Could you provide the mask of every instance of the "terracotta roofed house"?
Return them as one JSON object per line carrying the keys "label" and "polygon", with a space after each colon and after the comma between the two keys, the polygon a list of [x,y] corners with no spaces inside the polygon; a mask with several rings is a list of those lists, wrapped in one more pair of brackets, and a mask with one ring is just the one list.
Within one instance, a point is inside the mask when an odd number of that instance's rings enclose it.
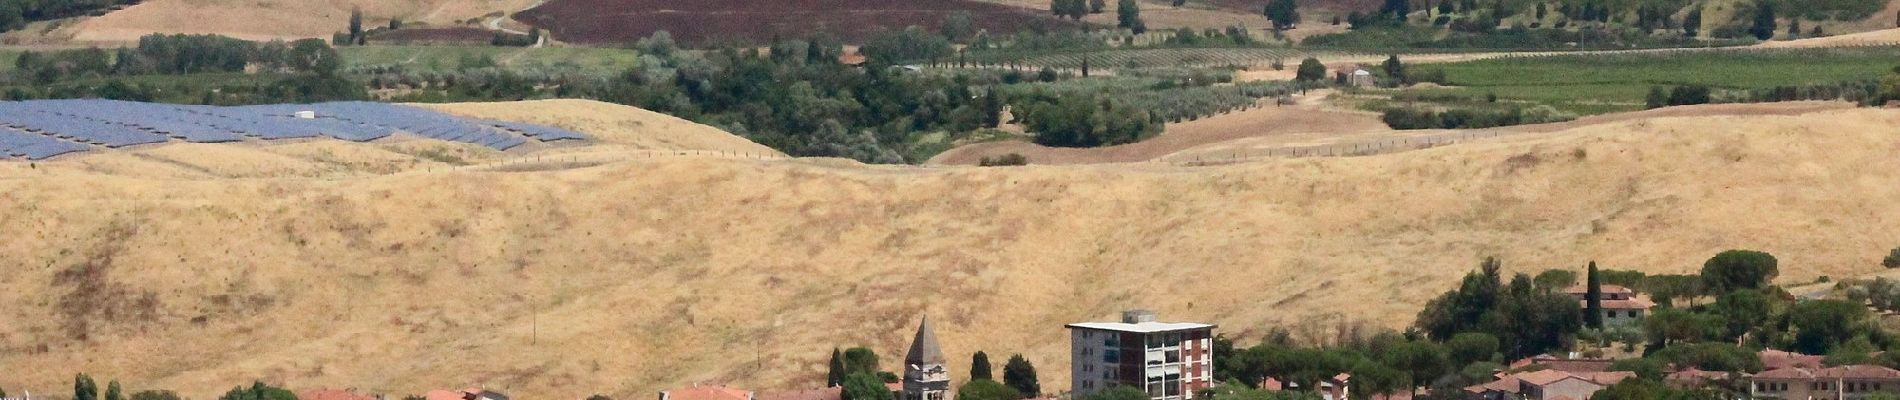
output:
{"label": "terracotta roofed house", "polygon": [[1464,388],[1465,392],[1473,399],[1486,400],[1525,399],[1533,400],[1586,399],[1599,390],[1635,376],[1633,372],[1598,372],[1574,373],[1549,369],[1500,376],[1498,380],[1488,383]]}
{"label": "terracotta roofed house", "polygon": [[754,392],[722,386],[709,385],[705,386],[696,384],[688,387],[660,391],[658,400],[754,400]]}
{"label": "terracotta roofed house", "polygon": [[[1605,284],[1601,286],[1601,303],[1603,315],[1603,321],[1605,325],[1614,325],[1634,323],[1640,322],[1649,309],[1653,308],[1655,304],[1647,298],[1626,287]],[[1580,307],[1587,308],[1587,286],[1573,286],[1564,291],[1578,299]]]}
{"label": "terracotta roofed house", "polygon": [[317,389],[315,390],[308,390],[297,393],[297,400],[379,400],[379,397],[367,394],[359,393],[352,389],[339,390],[337,389]]}
{"label": "terracotta roofed house", "polygon": [[509,400],[508,396],[500,393],[474,387],[470,387],[458,391],[446,390],[432,390],[424,394],[425,400]]}
{"label": "terracotta roofed house", "polygon": [[1750,393],[1754,399],[1800,399],[1859,400],[1881,392],[1890,395],[1900,395],[1900,371],[1875,365],[1850,365],[1830,368],[1787,368],[1765,371],[1750,378]]}

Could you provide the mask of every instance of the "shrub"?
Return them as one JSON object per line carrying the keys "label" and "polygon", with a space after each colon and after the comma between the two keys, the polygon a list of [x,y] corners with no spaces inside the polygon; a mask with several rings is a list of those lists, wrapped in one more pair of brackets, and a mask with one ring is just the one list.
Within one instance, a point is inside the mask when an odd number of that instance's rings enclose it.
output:
{"label": "shrub", "polygon": [[1881,265],[1887,268],[1900,268],[1900,247],[1896,247],[1895,249],[1891,250],[1889,254],[1884,258]]}
{"label": "shrub", "polygon": [[987,167],[998,166],[1020,166],[1027,165],[1028,161],[1026,157],[1018,153],[1011,153],[995,157],[983,157],[980,159],[979,166]]}

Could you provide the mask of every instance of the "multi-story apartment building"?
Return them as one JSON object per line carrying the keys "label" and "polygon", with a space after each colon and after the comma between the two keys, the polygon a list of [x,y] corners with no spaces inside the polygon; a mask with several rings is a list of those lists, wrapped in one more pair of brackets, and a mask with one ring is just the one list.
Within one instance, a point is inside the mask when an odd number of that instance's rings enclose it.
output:
{"label": "multi-story apartment building", "polygon": [[1212,387],[1212,330],[1217,326],[1203,323],[1179,323],[1157,322],[1154,312],[1142,310],[1125,311],[1121,322],[1089,322],[1069,324],[1072,341],[1072,391],[1077,397],[1119,385],[1143,390],[1153,400],[1185,400],[1194,398],[1194,392]]}

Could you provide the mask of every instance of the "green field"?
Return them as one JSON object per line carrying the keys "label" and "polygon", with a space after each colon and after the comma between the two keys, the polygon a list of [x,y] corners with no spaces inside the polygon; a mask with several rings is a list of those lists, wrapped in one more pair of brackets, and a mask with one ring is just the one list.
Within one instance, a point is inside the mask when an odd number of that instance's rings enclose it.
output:
{"label": "green field", "polygon": [[501,66],[518,69],[551,68],[574,68],[582,71],[608,74],[622,72],[636,63],[637,53],[631,50],[602,48],[528,48],[481,46],[363,46],[337,48],[352,67],[395,65],[422,70],[447,70],[461,68],[465,61],[487,58]]}
{"label": "green field", "polygon": [[1650,87],[1696,84],[1722,89],[1754,89],[1796,85],[1877,79],[1891,72],[1900,62],[1900,48],[1870,48],[1864,49],[1733,50],[1607,55],[1573,55],[1524,58],[1510,58],[1412,67],[1421,70],[1443,70],[1450,88],[1408,89],[1406,93],[1433,96],[1481,96],[1494,93],[1501,99],[1547,104],[1563,110],[1583,114],[1597,114],[1641,109]]}
{"label": "green field", "polygon": [[1016,64],[1029,66],[1074,69],[1080,68],[1086,59],[1092,68],[1107,69],[1167,68],[1192,67],[1213,68],[1266,66],[1277,60],[1293,67],[1306,57],[1329,57],[1343,55],[1348,53],[1332,51],[1311,51],[1294,48],[1215,47],[1211,48],[1163,48],[1109,49],[1094,51],[1054,51],[1029,54],[996,52],[972,54],[969,60],[973,62],[1000,64]]}

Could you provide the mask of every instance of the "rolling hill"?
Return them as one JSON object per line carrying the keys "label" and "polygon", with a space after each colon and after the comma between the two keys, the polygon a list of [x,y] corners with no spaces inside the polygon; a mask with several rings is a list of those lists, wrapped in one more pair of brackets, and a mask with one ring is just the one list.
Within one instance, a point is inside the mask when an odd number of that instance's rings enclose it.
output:
{"label": "rolling hill", "polygon": [[717,381],[761,389],[809,387],[823,380],[823,360],[833,346],[868,344],[893,361],[920,316],[931,315],[947,355],[1022,353],[1040,366],[1045,389],[1067,386],[1064,322],[1112,317],[1118,309],[1148,306],[1167,319],[1210,321],[1245,339],[1273,325],[1316,339],[1355,324],[1397,328],[1409,322],[1420,305],[1492,254],[1516,272],[1579,266],[1592,259],[1612,268],[1685,273],[1719,250],[1751,247],[1780,256],[1784,283],[1870,273],[1886,250],[1899,244],[1900,192],[1900,110],[1851,109],[1787,116],[1657,116],[1577,126],[1561,132],[1369,157],[1280,160],[1207,168],[1131,165],[1002,168],[878,167],[820,160],[751,160],[686,155],[536,168],[317,176],[155,176],[87,167],[85,157],[38,164],[0,163],[0,286],[0,362],[11,367],[0,386],[57,394],[78,371],[124,383],[129,389],[168,388],[201,399],[257,378],[298,388],[353,387],[399,395],[479,384],[523,398],[581,397],[597,392],[634,399],[670,385]]}

